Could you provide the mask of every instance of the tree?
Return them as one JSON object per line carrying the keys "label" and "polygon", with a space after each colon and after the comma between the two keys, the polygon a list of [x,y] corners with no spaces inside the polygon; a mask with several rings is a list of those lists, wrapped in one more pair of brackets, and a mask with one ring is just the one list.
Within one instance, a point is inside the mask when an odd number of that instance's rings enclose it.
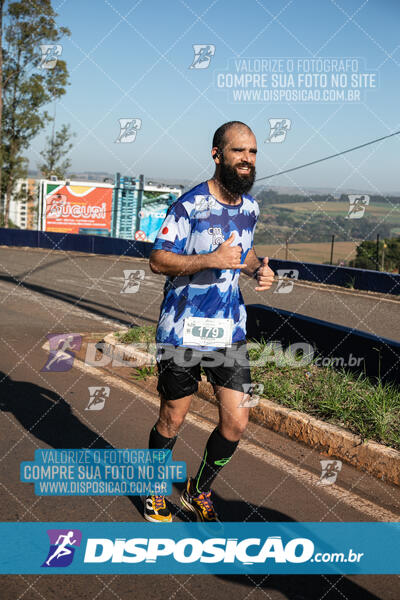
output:
{"label": "tree", "polygon": [[69,153],[74,144],[69,143],[71,138],[76,135],[70,131],[70,126],[64,124],[59,131],[53,133],[51,137],[46,137],[47,147],[40,153],[44,160],[44,162],[38,165],[38,167],[45,178],[49,178],[53,175],[60,179],[65,179],[67,170],[71,165],[71,161],[66,158],[63,162],[59,162]]}
{"label": "tree", "polygon": [[396,237],[398,238],[385,239],[386,246],[384,256],[384,271],[396,271],[400,272],[400,237]]}
{"label": "tree", "polygon": [[1,170],[3,162],[2,149],[2,111],[3,103],[2,99],[3,81],[3,48],[2,50],[3,42],[3,38],[2,34],[3,30],[3,16],[4,6],[5,0],[0,0],[0,207],[1,205],[1,201],[3,197],[1,183],[2,183],[1,176],[2,174]]}
{"label": "tree", "polygon": [[[18,180],[18,179],[27,177],[28,160],[22,156],[15,156],[12,160],[10,157],[10,147],[8,144],[3,147],[2,155],[3,159],[3,176],[1,180],[1,196],[3,197],[9,195],[9,200],[4,213],[2,222],[4,227],[9,227],[9,202],[11,198],[11,194],[14,190]],[[22,198],[15,196],[16,201]]]}
{"label": "tree", "polygon": [[2,90],[1,94],[2,114],[1,144],[2,162],[1,167],[3,175],[1,179],[0,190],[5,193],[4,223],[7,227],[10,200],[17,178],[26,175],[27,160],[22,157],[22,151],[27,148],[32,140],[51,118],[46,111],[40,111],[48,103],[64,94],[68,78],[66,63],[58,58],[52,68],[42,68],[46,63],[41,60],[40,45],[55,44],[65,35],[70,35],[70,31],[64,27],[58,27],[55,23],[56,14],[52,8],[50,0],[36,0],[28,2],[10,2],[5,13],[3,9],[5,5],[0,5],[4,19],[4,32],[1,30],[3,68],[2,73]]}
{"label": "tree", "polygon": [[[379,242],[379,248],[378,265],[384,264],[384,271],[390,271],[399,270],[400,264],[400,237],[395,238],[386,238],[382,241]],[[377,265],[376,246],[376,242],[372,241],[363,241],[356,249],[356,258],[350,262],[350,265],[358,268],[375,269]],[[384,252],[384,256],[382,257],[383,252]]]}

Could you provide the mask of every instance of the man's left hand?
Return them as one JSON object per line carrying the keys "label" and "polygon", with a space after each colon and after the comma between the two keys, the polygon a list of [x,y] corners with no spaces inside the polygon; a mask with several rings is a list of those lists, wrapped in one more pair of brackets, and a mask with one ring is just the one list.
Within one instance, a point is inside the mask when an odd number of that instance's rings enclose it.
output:
{"label": "man's left hand", "polygon": [[268,257],[264,257],[261,267],[257,270],[257,279],[258,285],[255,289],[255,291],[266,291],[271,287],[274,280],[274,273],[268,265]]}

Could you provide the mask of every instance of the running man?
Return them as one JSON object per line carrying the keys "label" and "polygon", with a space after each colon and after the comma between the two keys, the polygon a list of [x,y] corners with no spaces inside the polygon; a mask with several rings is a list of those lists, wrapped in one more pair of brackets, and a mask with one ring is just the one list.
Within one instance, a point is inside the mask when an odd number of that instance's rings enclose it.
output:
{"label": "running man", "polygon": [[[178,432],[189,409],[193,393],[197,391],[202,365],[219,401],[219,423],[208,439],[201,464],[195,477],[189,479],[181,497],[182,504],[193,512],[204,522],[218,521],[211,498],[211,484],[224,465],[229,462],[247,425],[249,412],[248,403],[243,403],[244,390],[249,390],[251,382],[246,345],[246,311],[238,283],[241,271],[257,280],[257,291],[268,290],[272,285],[274,273],[269,267],[267,257],[262,261],[257,257],[253,247],[254,232],[259,212],[258,204],[248,193],[254,183],[257,146],[254,134],[245,123],[235,121],[223,124],[214,134],[211,153],[215,164],[215,176],[187,192],[171,205],[156,238],[150,260],[150,270],[167,276],[156,336],[157,347],[158,385],[161,400],[159,417],[149,436],[149,449],[173,449]],[[172,516],[163,496],[148,496],[145,501],[144,517],[150,521],[170,523]]]}
{"label": "running man", "polygon": [[[56,351],[53,357],[44,368],[47,370],[50,370],[50,368],[54,363],[58,363],[60,361],[71,360],[71,356],[74,356],[75,348],[73,347],[74,339],[75,335],[69,335],[64,340],[60,340],[59,346]],[[72,354],[67,351],[72,350]]]}
{"label": "running man", "polygon": [[72,539],[74,534],[73,535],[73,531],[69,531],[68,534],[59,536],[56,542],[57,547],[55,551],[51,557],[47,560],[45,564],[49,566],[51,561],[55,558],[60,558],[63,556],[71,554],[71,550],[66,546],[75,544],[77,540]]}

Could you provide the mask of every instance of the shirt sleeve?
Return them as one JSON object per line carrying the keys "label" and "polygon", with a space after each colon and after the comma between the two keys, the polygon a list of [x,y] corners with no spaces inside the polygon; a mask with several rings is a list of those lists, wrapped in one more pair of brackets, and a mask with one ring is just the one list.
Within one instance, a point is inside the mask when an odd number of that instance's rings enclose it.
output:
{"label": "shirt sleeve", "polygon": [[252,248],[254,245],[254,239],[255,231],[257,224],[258,219],[260,211],[258,203],[255,201],[254,219],[254,223],[252,231]]}
{"label": "shirt sleeve", "polygon": [[178,201],[171,205],[168,210],[165,218],[158,232],[153,246],[153,250],[159,249],[177,253],[180,254],[184,254],[186,243],[190,233],[190,220],[186,210],[181,202]]}

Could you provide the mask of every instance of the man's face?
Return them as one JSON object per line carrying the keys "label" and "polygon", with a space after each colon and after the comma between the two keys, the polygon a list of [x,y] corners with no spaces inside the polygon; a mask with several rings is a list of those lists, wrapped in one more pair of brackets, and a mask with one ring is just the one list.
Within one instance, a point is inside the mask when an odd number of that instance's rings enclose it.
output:
{"label": "man's face", "polygon": [[222,184],[231,194],[240,194],[247,193],[253,185],[256,173],[255,167],[257,148],[256,140],[254,134],[250,131],[243,127],[232,127],[225,133],[224,144],[220,157],[219,168],[219,177]]}

